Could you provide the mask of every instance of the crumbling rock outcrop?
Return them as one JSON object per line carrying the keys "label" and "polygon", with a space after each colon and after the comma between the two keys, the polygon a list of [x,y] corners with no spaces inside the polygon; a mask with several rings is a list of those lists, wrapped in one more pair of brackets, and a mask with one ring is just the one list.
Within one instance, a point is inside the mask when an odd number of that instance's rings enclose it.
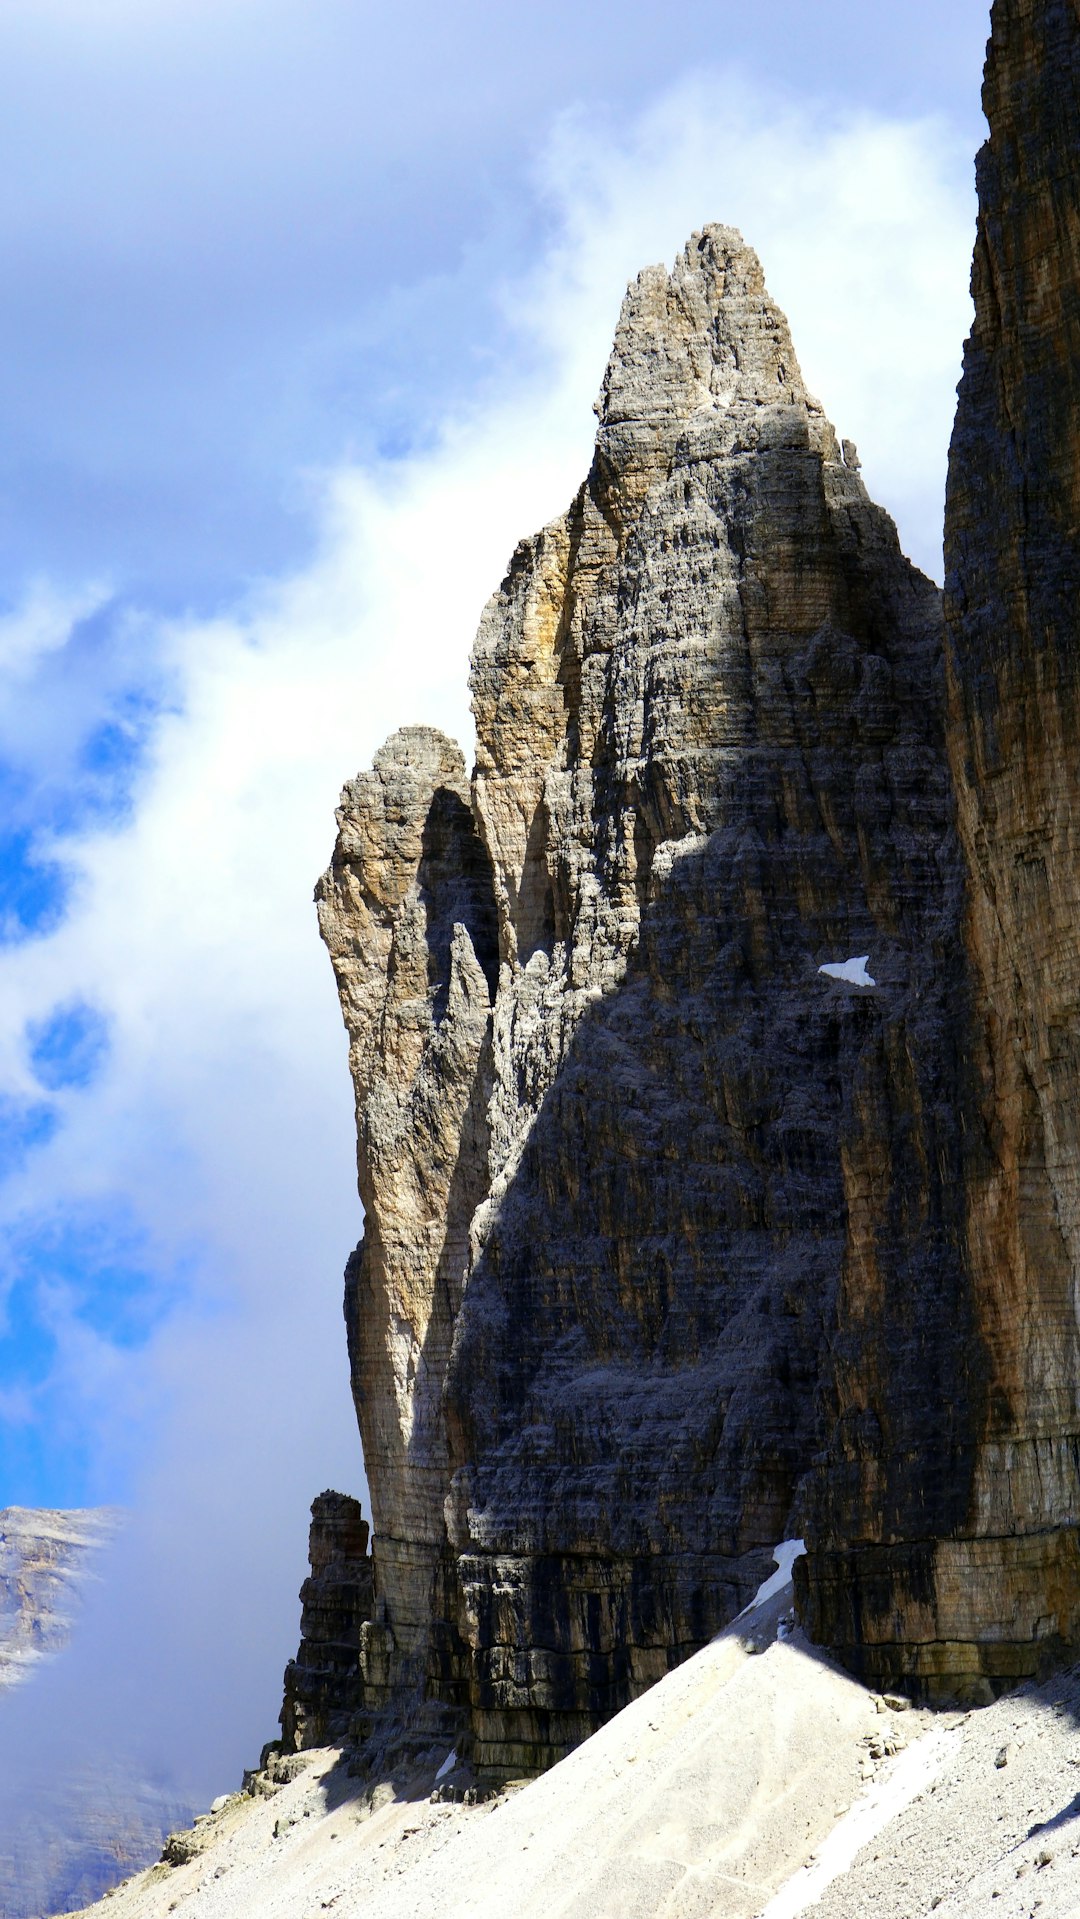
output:
{"label": "crumbling rock outcrop", "polygon": [[[966,1507],[984,1387],[963,1239],[964,903],[944,740],[940,593],[901,556],[894,529],[803,383],[786,324],[739,234],[717,226],[695,236],[671,272],[650,268],[629,289],[600,397],[594,465],[567,514],[521,545],[482,622],[471,667],[478,754],[471,781],[457,747],[430,728],[399,732],[343,794],[335,859],[317,894],[350,1038],[366,1236],[349,1268],[346,1316],[374,1521],[375,1618],[360,1660],[374,1704],[416,1688],[468,1716],[479,1770],[529,1769],[553,1759],[728,1621],[768,1571],[774,1542],[812,1520],[828,1538],[831,1511],[810,1482],[816,1459],[832,1457],[835,1517],[875,1503],[868,1538],[902,1534],[917,1504],[929,1533],[954,1532]],[[872,987],[823,976],[822,965],[870,954]],[[868,1322],[890,1353],[887,1371],[861,1385]]]}
{"label": "crumbling rock outcrop", "polygon": [[312,1501],[309,1541],[310,1572],[301,1589],[301,1641],[296,1658],[286,1668],[281,1719],[283,1748],[287,1754],[339,1742],[351,1736],[355,1714],[366,1704],[360,1665],[362,1630],[372,1617],[374,1604],[372,1560],[368,1548],[369,1529],[357,1499],[328,1490]]}

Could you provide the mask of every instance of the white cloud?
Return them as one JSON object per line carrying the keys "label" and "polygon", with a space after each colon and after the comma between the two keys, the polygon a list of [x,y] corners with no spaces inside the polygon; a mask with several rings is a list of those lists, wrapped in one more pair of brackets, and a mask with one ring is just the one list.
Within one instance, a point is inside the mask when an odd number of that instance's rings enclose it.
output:
{"label": "white cloud", "polygon": [[[320,540],[309,565],[213,621],[135,622],[155,674],[175,695],[156,721],[127,824],[60,836],[78,881],[69,915],[52,937],[0,953],[0,995],[7,1014],[0,1080],[24,1094],[31,1085],[23,1025],[77,995],[109,1016],[113,1050],[98,1082],[63,1096],[62,1128],[0,1195],[0,1226],[87,1207],[126,1208],[163,1278],[183,1270],[184,1299],[137,1351],[117,1346],[62,1299],[56,1372],[36,1398],[87,1422],[86,1446],[108,1466],[138,1452],[137,1519],[122,1550],[128,1589],[107,1588],[115,1616],[84,1642],[120,1634],[142,1690],[129,1709],[161,1751],[202,1740],[191,1768],[207,1793],[231,1782],[272,1725],[279,1671],[294,1642],[306,1500],[331,1479],[356,1488],[361,1470],[347,1398],[339,1273],[359,1227],[344,1039],[309,897],[331,847],[336,793],[397,724],[428,720],[468,742],[467,655],[478,616],[516,541],[567,503],[588,462],[594,399],[626,278],[654,258],[671,259],[693,228],[714,217],[743,226],[791,320],[805,370],[844,433],[859,440],[870,489],[900,510],[907,543],[931,566],[939,540],[945,452],[964,326],[971,209],[967,173],[938,127],[794,114],[739,77],[690,82],[620,133],[565,121],[539,172],[550,241],[527,281],[501,289],[520,349],[412,460],[328,475],[317,490]],[[22,675],[59,637],[46,599],[13,633],[8,668]],[[102,1702],[78,1645],[67,1657],[71,1699]],[[37,1738],[61,1738],[61,1721],[44,1713]]]}
{"label": "white cloud", "polygon": [[61,650],[70,639],[72,628],[104,605],[108,597],[107,589],[93,585],[76,592],[60,592],[45,579],[30,584],[17,607],[0,617],[0,684],[23,681],[40,662],[42,655]]}
{"label": "white cloud", "polygon": [[945,465],[963,342],[971,316],[967,277],[975,224],[971,159],[939,121],[891,122],[859,114],[831,114],[770,99],[745,76],[691,79],[665,96],[620,138],[573,115],[564,120],[544,162],[540,180],[552,207],[556,237],[528,289],[511,289],[514,310],[553,337],[579,388],[597,385],[614,290],[650,259],[669,260],[691,231],[712,219],[737,226],[761,256],[769,289],[788,315],[804,372],[842,436],[858,441],[869,491],[897,516],[907,552],[939,579]]}

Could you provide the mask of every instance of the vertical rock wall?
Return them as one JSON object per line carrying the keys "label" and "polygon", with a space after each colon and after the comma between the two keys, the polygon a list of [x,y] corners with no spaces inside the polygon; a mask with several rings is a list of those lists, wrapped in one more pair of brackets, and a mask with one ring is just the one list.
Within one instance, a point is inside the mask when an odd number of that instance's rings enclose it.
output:
{"label": "vertical rock wall", "polygon": [[[968,883],[964,960],[970,1003],[956,1035],[965,1066],[957,1090],[963,1133],[964,1338],[948,1345],[951,1306],[935,1292],[920,1299],[932,1390],[962,1406],[950,1452],[929,1445],[911,1462],[910,1485],[948,1475],[953,1508],[911,1497],[898,1511],[881,1513],[874,1483],[845,1487],[835,1442],[816,1483],[816,1550],[805,1569],[807,1612],[813,1629],[867,1675],[982,1695],[1042,1667],[1080,1639],[1080,1342],[1077,1321],[1080,1183],[1080,660],[1077,629],[1080,580],[1080,19],[1071,0],[996,0],[983,94],[991,135],[978,160],[979,218],[972,283],[976,314],[966,352],[951,456],[945,525],[949,748]],[[840,1323],[859,1334],[860,1374],[903,1381],[904,1365],[877,1301],[846,1293]],[[859,1405],[866,1391],[839,1378],[840,1404]]]}
{"label": "vertical rock wall", "polygon": [[93,1554],[109,1543],[119,1526],[120,1514],[108,1508],[61,1511],[13,1507],[0,1510],[0,1689],[27,1677],[38,1661],[60,1651],[69,1638]]}
{"label": "vertical rock wall", "polygon": [[946,537],[950,631],[950,744],[963,842],[973,877],[969,946],[988,1029],[985,1108],[991,1116],[988,1160],[971,1193],[971,1240],[994,1383],[994,1406],[978,1469],[978,1525],[998,1541],[1004,1572],[1020,1554],[1039,1582],[1025,1606],[1036,1632],[1075,1638],[1080,1630],[1080,1342],[1076,1312],[1080,1234],[1080,16],[1066,0],[997,0],[983,94],[991,135],[978,160],[980,211],[973,270],[974,330],[967,348],[951,454]]}
{"label": "vertical rock wall", "polygon": [[491,861],[473,816],[461,752],[430,729],[414,728],[395,735],[343,794],[334,864],[318,888],[321,927],[331,953],[350,1039],[350,1060],[356,1091],[359,1185],[366,1216],[365,1236],[346,1273],[346,1312],[352,1379],[371,1497],[377,1571],[375,1616],[363,1645],[362,1666],[372,1708],[425,1688],[430,1661],[442,1659],[441,1678],[451,1690],[456,1642],[451,1570],[443,1510],[450,1474],[442,1396],[452,1336],[468,1265],[470,1221],[487,1191],[492,1009],[498,976],[498,940]]}
{"label": "vertical rock wall", "polygon": [[989,1415],[979,1454],[974,1520],[982,1541],[986,1611],[999,1631],[1050,1644],[1080,1638],[1080,1345],[1076,1309],[1080,1256],[1080,337],[1080,17],[1070,0],[996,0],[983,98],[992,134],[978,161],[980,212],[972,282],[977,317],[967,346],[951,460],[946,520],[950,742],[962,839],[972,878],[968,944],[989,1032],[983,1085],[991,1152],[970,1192],[970,1233],[982,1332],[992,1373]]}
{"label": "vertical rock wall", "polygon": [[[546,1763],[714,1632],[754,1591],[778,1538],[803,1524],[809,1468],[828,1441],[837,1453],[845,1511],[877,1501],[876,1537],[909,1518],[913,1475],[932,1525],[952,1529],[968,1503],[981,1376],[959,1353],[977,1335],[962,1252],[962,1142],[958,1111],[962,890],[943,740],[940,595],[901,556],[894,531],[803,384],[784,318],[768,298],[756,257],[730,229],[696,235],[671,272],[651,268],[629,290],[601,394],[594,466],[568,513],[521,547],[482,622],[471,671],[479,750],[471,784],[453,744],[424,728],[399,733],[343,795],[337,851],[318,898],[350,1036],[366,1229],[346,1298],[354,1383],[373,1503],[376,1617],[364,1657],[373,1699],[417,1687],[469,1713],[479,1766],[505,1770]],[[895,1343],[895,1366],[860,1382],[869,1318]],[[875,984],[862,987],[818,971],[865,952]]]}

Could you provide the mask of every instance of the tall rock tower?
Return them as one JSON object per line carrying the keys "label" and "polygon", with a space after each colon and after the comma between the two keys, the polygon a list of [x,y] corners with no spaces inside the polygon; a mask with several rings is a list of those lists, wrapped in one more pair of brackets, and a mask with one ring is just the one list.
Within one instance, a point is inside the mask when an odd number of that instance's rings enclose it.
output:
{"label": "tall rock tower", "polygon": [[[774,1542],[804,1527],[815,1461],[830,1444],[844,1522],[873,1501],[875,1538],[904,1527],[916,1492],[925,1527],[948,1532],[966,1515],[970,1436],[984,1416],[962,1242],[963,1148],[955,1035],[963,1019],[962,886],[945,752],[940,593],[902,558],[894,529],[803,383],[787,327],[740,235],[714,226],[629,288],[602,388],[594,464],[569,512],[519,548],[481,623],[471,670],[479,749],[471,780],[455,745],[426,728],[398,733],[342,795],[337,850],[318,897],[350,1037],[366,1230],[350,1272],[347,1307],[355,1393],[373,1502],[375,1603],[360,1653],[370,1706],[425,1694],[468,1716],[481,1769],[530,1769],[556,1757],[731,1618],[769,1569]],[[890,1356],[861,1378],[869,1322]],[[870,973],[838,978],[820,970],[865,955]]]}
{"label": "tall rock tower", "polygon": [[939,1697],[985,1698],[1080,1643],[1080,20],[1075,0],[995,0],[987,71],[974,299],[948,482],[945,654],[940,594],[912,568],[801,377],[787,328],[739,234],[713,226],[629,288],[599,401],[594,464],[569,512],[519,548],[481,624],[471,668],[479,750],[471,778],[455,745],[427,728],[399,732],[343,795],[336,852],[318,899],[350,1037],[366,1235],[349,1268],[347,1306],[353,1379],[374,1508],[374,1586],[360,1630],[359,1698],[368,1712],[422,1700],[467,1723],[481,1771],[532,1770],[556,1757],[723,1624],[749,1597],[783,1536],[806,1535],[797,1581],[804,1623],[864,1678]]}

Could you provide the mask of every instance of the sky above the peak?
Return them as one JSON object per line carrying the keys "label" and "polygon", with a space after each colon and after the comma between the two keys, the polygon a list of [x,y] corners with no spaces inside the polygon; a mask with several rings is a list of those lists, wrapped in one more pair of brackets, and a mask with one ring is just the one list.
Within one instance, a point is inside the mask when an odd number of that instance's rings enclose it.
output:
{"label": "sky above the peak", "polygon": [[687,0],[674,12],[658,4],[400,6],[393,9],[339,0],[10,0],[0,12],[0,241],[5,267],[0,295],[0,567],[83,581],[88,574],[181,608],[233,595],[239,580],[303,557],[309,537],[306,475],[329,462],[413,448],[451,396],[461,400],[508,347],[495,290],[528,270],[561,216],[544,173],[555,124],[579,123],[599,145],[616,144],[659,96],[691,74],[720,74],[758,112],[811,102],[841,115],[942,116],[969,152],[976,138],[983,7],[960,0],[947,9],[827,0],[745,7]]}
{"label": "sky above the peak", "polygon": [[427,720],[470,742],[465,665],[479,613],[517,540],[566,505],[588,462],[596,394],[626,279],[713,218],[743,227],[791,324],[805,372],[918,562],[938,576],[945,455],[965,327],[986,9],[982,4],[736,4],[713,0],[379,7],[348,0],[7,0],[0,12],[0,1231],[0,1505],[122,1502],[133,1514],[77,1640],[27,1716],[19,1740],[91,1749],[111,1646],[143,1677],[124,1706],[150,1766],[187,1766],[194,1790],[219,1791],[272,1731],[280,1669],[296,1641],[308,1502],[324,1485],[362,1486],[341,1322],[341,1268],[360,1231],[345,1043],[309,900],[331,847],[336,792],[397,724]]}

